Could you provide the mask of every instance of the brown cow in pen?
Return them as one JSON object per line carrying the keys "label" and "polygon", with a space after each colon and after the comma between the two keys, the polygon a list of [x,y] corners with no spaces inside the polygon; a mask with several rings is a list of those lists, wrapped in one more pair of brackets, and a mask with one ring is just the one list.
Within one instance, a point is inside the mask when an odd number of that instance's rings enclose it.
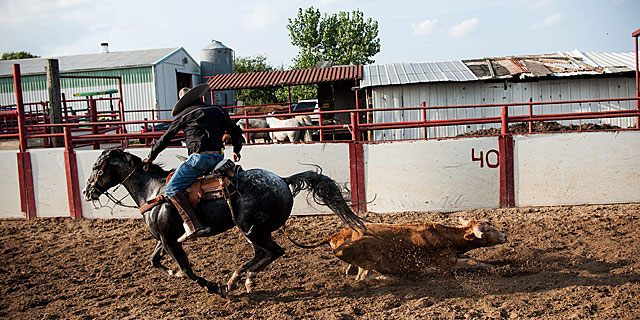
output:
{"label": "brown cow in pen", "polygon": [[305,248],[314,248],[325,244],[329,244],[338,258],[348,263],[347,274],[355,274],[355,266],[359,269],[355,280],[363,280],[367,277],[370,270],[374,270],[384,275],[408,276],[421,274],[433,269],[447,271],[457,268],[480,267],[487,267],[483,263],[467,258],[460,257],[463,253],[476,248],[492,246],[506,242],[506,235],[486,222],[466,221],[461,219],[461,227],[451,227],[436,223],[396,224],[368,224],[366,231],[362,232],[350,228],[346,228],[320,241],[310,245],[302,245],[289,238],[295,245]]}

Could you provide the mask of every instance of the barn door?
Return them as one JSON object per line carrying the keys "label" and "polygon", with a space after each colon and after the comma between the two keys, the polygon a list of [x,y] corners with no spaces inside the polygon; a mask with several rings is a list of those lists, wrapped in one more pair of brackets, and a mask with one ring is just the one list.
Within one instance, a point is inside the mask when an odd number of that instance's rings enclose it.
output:
{"label": "barn door", "polygon": [[176,83],[177,85],[176,92],[179,92],[181,88],[187,87],[191,88],[193,87],[192,76],[191,74],[185,73],[180,72],[176,71]]}

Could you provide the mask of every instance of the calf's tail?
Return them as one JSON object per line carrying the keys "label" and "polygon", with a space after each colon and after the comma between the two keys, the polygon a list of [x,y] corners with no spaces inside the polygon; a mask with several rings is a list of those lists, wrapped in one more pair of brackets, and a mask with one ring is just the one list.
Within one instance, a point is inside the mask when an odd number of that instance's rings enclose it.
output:
{"label": "calf's tail", "polygon": [[301,190],[309,190],[315,202],[320,205],[324,205],[330,208],[346,225],[355,230],[366,230],[364,219],[356,215],[351,209],[341,189],[334,180],[324,174],[309,170],[284,178],[286,182],[290,187],[294,198]]}

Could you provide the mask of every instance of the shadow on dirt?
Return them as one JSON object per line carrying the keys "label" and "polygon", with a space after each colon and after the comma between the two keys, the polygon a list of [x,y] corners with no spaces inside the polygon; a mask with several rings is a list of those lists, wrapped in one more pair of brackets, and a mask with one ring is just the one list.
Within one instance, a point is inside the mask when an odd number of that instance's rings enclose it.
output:
{"label": "shadow on dirt", "polygon": [[[571,255],[562,256],[557,252],[534,249],[529,249],[531,258],[521,259],[510,259],[492,262],[493,270],[471,270],[457,271],[450,274],[429,274],[418,280],[394,278],[383,280],[370,279],[360,283],[344,276],[344,285],[333,288],[318,288],[318,290],[310,290],[299,286],[270,291],[261,291],[243,296],[255,301],[272,300],[284,303],[299,301],[313,300],[319,297],[338,299],[347,296],[355,299],[366,298],[392,297],[403,300],[410,299],[429,298],[435,301],[453,298],[481,298],[487,295],[508,295],[516,293],[534,293],[576,286],[618,286],[628,283],[640,283],[640,274],[633,272],[629,273],[624,270],[631,262],[623,260],[616,263],[612,263]],[[530,256],[526,253],[523,257]]]}

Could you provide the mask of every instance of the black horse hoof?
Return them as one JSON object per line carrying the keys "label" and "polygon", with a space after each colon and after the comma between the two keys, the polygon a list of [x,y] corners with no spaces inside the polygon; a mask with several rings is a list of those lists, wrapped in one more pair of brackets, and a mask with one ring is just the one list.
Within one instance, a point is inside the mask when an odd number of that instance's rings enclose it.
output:
{"label": "black horse hoof", "polygon": [[209,282],[206,286],[207,289],[209,293],[219,294],[222,298],[226,298],[228,293],[228,289],[226,285],[217,285],[219,284],[213,282]]}
{"label": "black horse hoof", "polygon": [[228,294],[228,289],[227,285],[219,285],[218,287],[218,291],[217,293],[223,298],[227,298]]}

